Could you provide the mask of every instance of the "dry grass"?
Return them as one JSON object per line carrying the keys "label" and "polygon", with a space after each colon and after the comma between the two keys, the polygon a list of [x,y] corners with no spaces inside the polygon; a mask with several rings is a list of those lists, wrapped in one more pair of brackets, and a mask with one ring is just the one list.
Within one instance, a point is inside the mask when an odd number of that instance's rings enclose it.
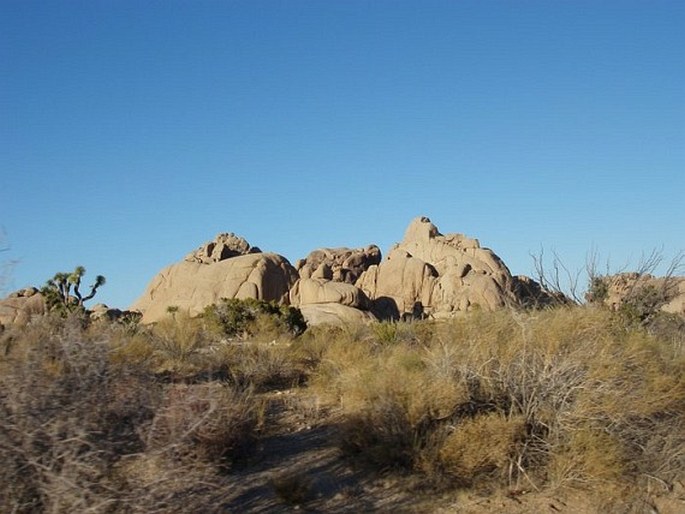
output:
{"label": "dry grass", "polygon": [[[520,491],[578,488],[584,491],[667,490],[685,477],[685,356],[680,329],[671,323],[666,332],[626,325],[608,311],[590,307],[563,307],[545,311],[474,313],[449,321],[311,328],[297,339],[277,337],[269,322],[248,342],[222,340],[201,321],[179,314],[153,327],[122,326],[115,323],[88,324],[83,318],[41,319],[21,331],[5,330],[0,347],[0,512],[212,512],[231,494],[226,478],[253,448],[268,415],[262,392],[298,388],[312,405],[298,410],[297,424],[320,423],[325,412],[337,410],[339,444],[349,461],[377,470],[410,473],[432,487]],[[288,473],[274,475],[271,488],[286,504],[301,505],[311,493],[309,484]]]}
{"label": "dry grass", "polygon": [[313,388],[340,404],[345,411],[341,447],[351,455],[381,469],[400,468],[417,471],[454,484],[470,484],[485,478],[500,486],[537,489],[562,486],[603,487],[610,483],[642,483],[650,479],[667,487],[685,471],[685,361],[681,346],[653,337],[643,330],[618,326],[612,315],[600,309],[573,307],[527,313],[510,312],[476,313],[448,322],[410,324],[395,328],[375,327],[375,335],[351,342],[344,336],[332,339],[321,355]]}
{"label": "dry grass", "polygon": [[[7,335],[5,350],[0,358],[0,491],[0,512],[186,512],[190,510],[210,511],[216,508],[211,502],[221,495],[221,473],[245,453],[254,437],[260,415],[260,405],[249,389],[239,389],[227,384],[168,384],[145,365],[147,359],[126,360],[127,353],[122,351],[121,327],[85,326],[78,320],[45,319],[31,327]],[[127,344],[140,344],[134,335]]]}

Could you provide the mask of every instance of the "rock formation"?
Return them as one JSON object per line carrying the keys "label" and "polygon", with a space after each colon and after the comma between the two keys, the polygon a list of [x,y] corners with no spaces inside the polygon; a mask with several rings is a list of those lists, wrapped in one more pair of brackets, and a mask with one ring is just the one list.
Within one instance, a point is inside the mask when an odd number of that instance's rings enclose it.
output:
{"label": "rock formation", "polygon": [[[300,308],[309,323],[338,323],[376,319],[440,318],[475,309],[493,310],[507,306],[531,307],[565,302],[563,296],[550,294],[534,280],[521,276],[513,277],[501,259],[489,249],[481,247],[478,241],[460,234],[442,234],[427,217],[418,217],[410,223],[401,242],[394,246],[383,261],[379,247],[372,245],[362,248],[324,248],[313,251],[294,268],[284,257],[274,253],[263,253],[243,238],[231,233],[222,233],[186,256],[183,260],[164,269],[154,277],[141,297],[131,306],[131,310],[142,312],[142,322],[154,322],[168,316],[170,306],[196,315],[223,298],[251,298],[292,304]],[[0,324],[26,322],[32,315],[46,311],[42,295],[34,288],[15,293],[0,303]],[[112,319],[128,313],[97,305],[92,311],[92,317]],[[684,312],[685,278],[679,286],[682,293],[665,307],[671,312]]]}
{"label": "rock formation", "polygon": [[46,309],[45,301],[42,294],[34,287],[30,287],[13,292],[4,299],[0,300],[0,326],[8,326],[12,324],[23,325],[29,322],[35,316],[45,315]]}
{"label": "rock formation", "polygon": [[245,239],[232,233],[219,233],[215,239],[202,245],[196,250],[185,257],[185,261],[209,264],[222,261],[233,257],[255,253],[261,253],[260,249],[256,247],[252,247]]}
{"label": "rock formation", "polygon": [[561,292],[548,291],[539,283],[531,278],[524,275],[513,276],[513,291],[518,300],[519,305],[526,308],[538,308],[556,305],[570,304],[571,300]]}
{"label": "rock formation", "polygon": [[115,321],[135,321],[140,320],[141,316],[140,312],[137,311],[121,310],[117,308],[110,308],[105,304],[99,303],[88,309],[88,312],[91,320],[96,321],[100,320]]}
{"label": "rock formation", "polygon": [[220,234],[215,240],[204,245],[181,261],[162,270],[151,282],[141,297],[131,306],[131,310],[137,310],[143,313],[142,322],[155,322],[168,315],[168,308],[172,306],[188,312],[192,315],[200,314],[206,306],[219,302],[223,298],[254,298],[268,301],[287,302],[289,291],[297,279],[297,272],[284,257],[273,253],[263,253],[251,246],[244,239],[231,234]]}
{"label": "rock formation", "polygon": [[376,319],[369,311],[372,304],[362,290],[353,285],[360,275],[370,267],[381,262],[381,251],[376,245],[363,248],[352,249],[348,248],[324,248],[312,251],[306,258],[296,262],[300,278],[291,289],[289,298],[292,305],[299,307],[308,323],[313,325],[323,323],[338,324]]}
{"label": "rock formation", "polygon": [[[373,311],[381,318],[429,317],[447,317],[456,312],[477,309],[492,310],[509,305],[521,306],[522,302],[516,287],[517,283],[501,259],[489,249],[481,247],[478,241],[459,234],[442,235],[427,217],[419,217],[412,221],[406,231],[403,241],[395,245],[386,259],[379,265],[370,267],[356,283],[374,303]],[[538,284],[537,293],[541,299],[545,296]]]}
{"label": "rock formation", "polygon": [[305,319],[310,326],[325,324],[330,325],[340,325],[362,323],[378,320],[371,312],[340,304],[332,303],[326,303],[324,304],[312,304],[302,305],[299,307]]}
{"label": "rock formation", "polygon": [[371,303],[362,290],[351,284],[329,280],[322,278],[311,278],[307,279],[300,279],[295,283],[290,292],[290,303],[296,306],[333,303],[352,307],[363,310],[367,310],[371,307]]}
{"label": "rock formation", "polygon": [[[381,260],[381,250],[375,245],[371,245],[364,248],[351,249],[347,248],[324,248],[313,251],[304,259],[297,260],[296,267],[301,278],[313,278],[319,270],[319,277],[340,282],[354,284],[362,273],[367,270],[370,266],[379,264]],[[320,271],[320,267],[325,267],[325,271]],[[326,273],[324,278],[321,274]]]}
{"label": "rock formation", "polygon": [[525,277],[513,277],[502,261],[491,250],[481,247],[478,241],[459,234],[441,234],[428,218],[420,217],[411,222],[402,241],[393,247],[385,260],[381,260],[381,250],[373,244],[364,248],[324,248],[313,251],[293,268],[286,259],[276,254],[259,252],[244,239],[231,233],[220,234],[178,263],[163,270],[155,277],[143,295],[131,308],[143,312],[143,322],[152,322],[164,318],[170,305],[197,315],[207,306],[224,298],[254,298],[289,303],[300,308],[310,324],[366,320],[372,319],[431,318],[449,317],[455,313],[479,308],[491,310],[510,305],[520,306],[539,305],[553,299],[537,283]]}
{"label": "rock formation", "polygon": [[617,310],[624,304],[628,302],[655,302],[660,304],[660,310],[668,313],[685,315],[685,277],[655,277],[649,274],[627,273],[621,273],[604,277],[606,286],[606,294],[602,300],[605,305],[613,310]]}

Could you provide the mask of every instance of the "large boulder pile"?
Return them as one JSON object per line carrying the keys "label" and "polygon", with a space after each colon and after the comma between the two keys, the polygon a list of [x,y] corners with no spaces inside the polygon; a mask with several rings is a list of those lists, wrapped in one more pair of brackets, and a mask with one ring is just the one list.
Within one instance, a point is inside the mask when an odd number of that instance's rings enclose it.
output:
{"label": "large boulder pile", "polygon": [[290,301],[313,319],[318,312],[329,312],[335,309],[338,315],[349,319],[370,318],[384,319],[431,318],[449,317],[456,313],[475,309],[492,310],[508,306],[529,306],[544,305],[564,300],[550,294],[529,277],[513,277],[501,259],[489,249],[481,247],[478,241],[459,234],[441,234],[436,226],[426,217],[419,217],[411,222],[401,242],[393,246],[385,260],[381,260],[380,250],[375,246],[357,249],[319,249],[297,263],[300,278],[290,291]]}
{"label": "large boulder pile", "polygon": [[[500,258],[488,248],[482,248],[477,240],[469,238],[461,234],[441,234],[436,226],[427,217],[420,217],[413,220],[405,232],[404,239],[393,247],[384,261],[369,268],[356,283],[374,303],[373,311],[382,318],[430,317],[434,318],[449,317],[454,313],[476,309],[492,310],[508,306],[520,306],[523,302],[519,295],[518,283]],[[536,291],[542,304],[547,298],[547,293],[540,288],[531,287],[531,291]]]}
{"label": "large boulder pile", "polygon": [[344,248],[333,249],[325,248],[311,252],[306,259],[298,260],[297,265],[300,278],[294,285],[290,292],[290,302],[301,309],[305,318],[309,324],[339,324],[347,322],[367,321],[375,318],[370,311],[372,304],[362,290],[354,285],[359,276],[370,267],[379,263],[381,259],[380,249],[374,245],[363,248],[354,249]]}
{"label": "large boulder pile", "polygon": [[143,313],[142,321],[147,323],[157,321],[167,316],[169,307],[174,307],[194,315],[201,313],[205,306],[217,303],[223,298],[253,298],[268,301],[287,302],[290,289],[297,279],[297,273],[294,267],[282,256],[272,253],[263,253],[251,246],[243,239],[231,234],[219,234],[215,240],[204,245],[181,261],[166,268],[154,277],[141,297],[131,306],[131,310],[137,310]]}
{"label": "large boulder pile", "polygon": [[[565,301],[561,295],[551,295],[534,280],[521,276],[514,277],[499,257],[489,249],[481,247],[478,241],[460,234],[442,234],[427,217],[418,217],[411,222],[401,242],[394,245],[383,261],[379,247],[372,245],[361,248],[323,248],[313,251],[293,267],[284,256],[273,253],[264,253],[243,238],[232,233],[221,233],[189,254],[182,260],[160,271],[130,309],[142,313],[143,323],[156,322],[169,315],[170,308],[186,311],[193,315],[201,314],[206,306],[220,302],[222,298],[255,299],[285,303],[299,307],[309,324],[354,322],[378,319],[440,318],[475,309],[492,310],[508,306],[538,306]],[[45,303],[36,288],[15,293],[0,302],[0,323],[6,325],[29,320],[31,316],[45,312]],[[92,317],[112,319],[119,316],[118,310],[96,305]],[[668,309],[683,310],[684,292],[679,303],[669,304]]]}
{"label": "large boulder pile", "polygon": [[312,251],[305,259],[301,259],[296,262],[296,267],[301,278],[312,278],[322,266],[327,269],[318,272],[320,277],[323,273],[331,276],[326,278],[339,282],[354,284],[361,274],[371,266],[381,262],[381,252],[377,245],[370,245],[364,248],[324,248]]}
{"label": "large boulder pile", "polygon": [[548,303],[555,299],[534,281],[525,277],[513,277],[499,257],[476,241],[461,234],[441,234],[428,218],[420,217],[411,222],[402,241],[394,246],[383,261],[379,247],[372,245],[362,248],[324,248],[313,251],[293,267],[284,257],[271,253],[263,253],[235,234],[224,233],[201,246],[182,261],[165,268],[152,281],[145,292],[131,308],[143,312],[143,322],[154,322],[168,315],[169,306],[197,314],[223,298],[251,298],[288,303],[301,309],[309,324],[354,322],[375,319],[440,318],[475,309],[492,310],[508,306],[528,306]]}

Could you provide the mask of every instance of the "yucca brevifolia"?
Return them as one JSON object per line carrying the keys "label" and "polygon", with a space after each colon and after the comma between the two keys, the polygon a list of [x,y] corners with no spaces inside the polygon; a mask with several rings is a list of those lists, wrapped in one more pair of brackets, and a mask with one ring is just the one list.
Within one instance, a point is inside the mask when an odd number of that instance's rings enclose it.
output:
{"label": "yucca brevifolia", "polygon": [[104,276],[100,275],[96,276],[95,282],[90,287],[90,291],[85,297],[80,293],[81,280],[86,271],[83,266],[77,266],[72,273],[60,272],[56,273],[53,278],[47,281],[41,292],[45,295],[49,308],[58,308],[82,307],[85,301],[92,299],[95,295],[99,287],[105,284],[106,280]]}

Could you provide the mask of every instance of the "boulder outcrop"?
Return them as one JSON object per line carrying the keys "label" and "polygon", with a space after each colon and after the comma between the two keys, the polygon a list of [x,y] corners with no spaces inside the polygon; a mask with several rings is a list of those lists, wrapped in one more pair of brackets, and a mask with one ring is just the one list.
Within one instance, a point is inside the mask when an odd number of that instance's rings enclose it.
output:
{"label": "boulder outcrop", "polygon": [[375,245],[371,245],[364,248],[324,248],[312,251],[305,259],[301,259],[296,262],[296,267],[301,278],[325,278],[339,282],[354,284],[362,273],[367,270],[370,266],[379,264],[381,260],[381,250]]}
{"label": "boulder outcrop", "polygon": [[372,309],[376,316],[382,319],[398,319],[403,316],[410,315],[416,317],[423,317],[425,313],[425,308],[432,304],[432,295],[439,275],[433,266],[397,247],[392,250],[381,264],[370,267],[358,280],[357,285],[373,302]]}
{"label": "boulder outcrop", "polygon": [[290,291],[290,303],[296,306],[332,303],[343,305],[363,310],[368,310],[371,306],[370,302],[362,290],[351,284],[329,280],[322,278],[310,278],[306,279],[299,279],[294,285]]}
{"label": "boulder outcrop", "polygon": [[614,310],[618,310],[624,303],[655,303],[659,305],[660,310],[668,313],[685,315],[685,277],[656,277],[649,274],[629,273],[621,273],[604,277],[606,292],[602,300],[605,305]]}
{"label": "boulder outcrop", "polygon": [[35,316],[39,316],[46,313],[46,305],[43,295],[34,287],[29,287],[12,293],[0,301],[0,326],[8,326],[13,324],[22,325],[27,323]]}
{"label": "boulder outcrop", "polygon": [[517,275],[513,277],[513,291],[518,300],[519,306],[527,308],[539,308],[557,305],[566,305],[572,303],[570,299],[562,293],[557,291],[550,291],[546,289],[539,283],[533,279],[524,275]]}
{"label": "boulder outcrop", "polygon": [[220,234],[215,241],[205,244],[185,259],[162,270],[151,282],[143,294],[129,309],[143,312],[142,321],[146,323],[158,321],[168,315],[168,308],[172,305],[193,315],[201,313],[206,306],[216,303],[223,298],[253,298],[269,301],[288,302],[289,291],[297,279],[297,272],[285,257],[272,253],[262,253],[252,247],[244,239],[231,234]]}
{"label": "boulder outcrop", "polygon": [[91,320],[96,321],[100,320],[113,321],[138,321],[141,317],[141,313],[137,311],[121,310],[117,308],[110,308],[105,304],[99,303],[88,309],[88,313]]}
{"label": "boulder outcrop", "polygon": [[543,305],[556,299],[534,281],[525,277],[513,277],[501,259],[489,249],[481,247],[478,241],[460,234],[442,234],[428,218],[420,217],[412,221],[406,231],[403,240],[392,248],[385,260],[381,260],[381,250],[373,244],[364,248],[324,248],[313,251],[294,268],[284,257],[271,253],[262,253],[243,238],[231,233],[220,234],[213,240],[201,246],[182,261],[164,269],[154,278],[144,293],[130,308],[143,313],[143,322],[154,322],[168,315],[170,305],[195,315],[222,298],[251,298],[288,303],[300,308],[310,324],[368,320],[372,319],[431,318],[449,317],[455,313],[477,309],[492,310],[509,305],[524,306]]}
{"label": "boulder outcrop", "polygon": [[335,303],[326,303],[324,304],[313,304],[303,305],[299,307],[307,323],[312,326],[324,324],[329,325],[341,325],[363,323],[378,320],[371,312]]}
{"label": "boulder outcrop", "polygon": [[[373,302],[373,311],[381,318],[430,317],[436,318],[449,316],[456,312],[477,309],[492,310],[506,306],[523,304],[517,284],[507,267],[497,255],[488,248],[482,248],[477,240],[458,234],[441,234],[436,226],[427,217],[419,217],[412,221],[406,231],[403,241],[395,245],[386,259],[378,265],[371,266],[356,283]],[[538,285],[537,295],[542,299],[546,295]],[[534,289],[531,279],[527,279],[529,285]]]}
{"label": "boulder outcrop", "polygon": [[205,264],[209,264],[222,261],[233,257],[255,253],[259,253],[262,251],[257,247],[253,247],[243,238],[232,233],[219,233],[214,240],[202,245],[196,250],[186,256],[185,260],[189,262],[196,262]]}
{"label": "boulder outcrop", "polygon": [[289,297],[291,304],[300,308],[305,318],[310,325],[325,323],[332,324],[340,324],[351,322],[367,321],[375,318],[369,311],[372,304],[362,290],[354,285],[360,275],[372,266],[381,262],[381,252],[377,246],[371,245],[364,248],[324,248],[313,251],[304,259],[297,261],[296,266],[300,278],[291,289]]}

